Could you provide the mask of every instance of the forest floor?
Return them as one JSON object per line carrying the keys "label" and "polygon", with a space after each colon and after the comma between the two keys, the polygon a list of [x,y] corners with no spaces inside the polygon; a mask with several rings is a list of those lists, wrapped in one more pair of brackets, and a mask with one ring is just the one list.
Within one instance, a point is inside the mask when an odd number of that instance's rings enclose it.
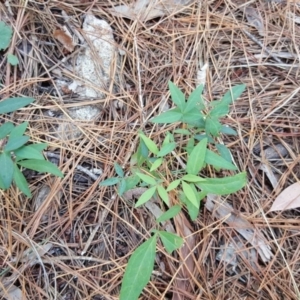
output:
{"label": "forest floor", "polygon": [[[292,1],[265,0],[243,1],[219,0],[187,1],[185,6],[173,12],[171,7],[160,16],[147,19],[132,15],[132,20],[112,13],[111,7],[132,2],[128,0],[12,1],[0,2],[0,18],[13,28],[14,34],[10,49],[19,59],[18,66],[11,66],[6,61],[5,52],[0,53],[1,73],[1,99],[11,96],[28,96],[36,99],[32,105],[2,117],[0,122],[11,121],[17,124],[28,120],[31,142],[46,142],[49,146],[46,153],[65,175],[63,179],[51,175],[32,172],[25,173],[33,195],[30,199],[13,186],[5,192],[1,191],[0,212],[0,296],[4,299],[70,299],[117,300],[128,258],[155,226],[155,216],[144,206],[137,208],[118,196],[114,187],[100,187],[99,183],[108,177],[114,176],[114,162],[120,164],[126,173],[130,172],[130,158],[135,153],[138,141],[138,129],[142,130],[159,144],[163,131],[175,129],[174,125],[158,126],[147,121],[167,105],[171,106],[169,99],[168,80],[172,81],[188,95],[198,84],[200,74],[205,84],[203,96],[207,102],[218,99],[233,86],[244,83],[247,91],[231,106],[230,113],[222,122],[236,129],[238,136],[222,136],[222,142],[228,147],[239,170],[247,172],[247,185],[242,190],[221,199],[233,208],[231,215],[221,217],[206,207],[204,198],[197,220],[188,222],[195,247],[191,251],[192,264],[185,278],[178,278],[180,262],[176,253],[169,255],[160,245],[157,249],[155,270],[140,299],[177,299],[299,299],[300,265],[300,212],[298,208],[269,212],[277,195],[300,179],[300,111],[299,84],[300,6]],[[67,74],[72,79],[72,75],[66,68],[66,61],[72,59],[80,49],[80,44],[70,51],[63,37],[59,39],[58,35],[63,26],[72,24],[80,33],[84,16],[88,13],[106,21],[112,27],[115,46],[120,56],[115,62],[118,75],[108,74],[112,81],[110,87],[93,87],[105,95],[94,100],[58,87],[57,79]],[[95,119],[87,121],[75,119],[68,113],[72,108],[94,105],[100,112]],[[239,233],[239,222],[227,220],[234,215],[237,220],[246,220],[262,242],[256,247]],[[66,120],[82,133],[73,139],[63,138],[57,132],[57,127]],[[188,280],[187,290],[178,290],[177,280]],[[102,173],[89,176],[94,168]],[[260,251],[268,251],[264,258]]]}

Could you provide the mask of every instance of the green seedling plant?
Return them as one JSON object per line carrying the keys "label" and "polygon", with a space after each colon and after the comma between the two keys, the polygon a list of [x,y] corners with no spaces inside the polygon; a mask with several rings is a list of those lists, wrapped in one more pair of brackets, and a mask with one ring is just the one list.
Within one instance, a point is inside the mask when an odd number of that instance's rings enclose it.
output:
{"label": "green seedling plant", "polygon": [[[15,125],[11,122],[5,122],[0,127],[0,189],[6,190],[14,183],[27,197],[31,197],[31,194],[28,183],[22,172],[22,168],[30,169],[40,172],[47,172],[63,178],[62,172],[53,164],[45,159],[42,152],[48,145],[44,143],[34,144],[28,144],[30,137],[24,134],[28,126],[28,122],[24,122],[18,125]],[[4,114],[13,112],[28,105],[34,101],[34,99],[30,97],[14,97],[0,101],[0,114]],[[12,29],[3,22],[0,22],[0,51],[8,48],[12,35]],[[15,62],[14,57],[8,55],[8,62],[12,64]],[[12,57],[13,61],[9,59]]]}
{"label": "green seedling plant", "polygon": [[[100,183],[101,186],[109,186],[117,184],[118,195],[122,196],[125,192],[136,187],[144,187],[145,190],[135,203],[135,207],[139,207],[154,198],[161,200],[161,207],[165,207],[165,212],[156,219],[157,229],[152,230],[152,236],[135,249],[128,262],[122,282],[120,294],[120,300],[136,300],[150,279],[155,264],[156,244],[159,239],[166,250],[169,254],[181,247],[184,242],[183,238],[169,232],[159,229],[162,223],[176,217],[185,208],[193,222],[198,216],[202,200],[209,194],[226,195],[237,192],[246,185],[246,173],[242,172],[219,178],[209,178],[201,174],[208,165],[217,171],[224,170],[234,172],[238,170],[234,163],[229,149],[224,145],[218,142],[222,134],[237,135],[236,131],[230,127],[222,125],[221,119],[229,113],[230,105],[245,91],[245,85],[241,84],[233,87],[219,100],[205,103],[202,96],[203,85],[196,88],[186,100],[181,90],[173,83],[169,81],[169,87],[174,108],[151,119],[151,123],[162,124],[178,124],[173,132],[166,132],[160,147],[144,133],[139,131],[140,142],[136,152],[131,159],[131,177],[126,177],[121,167],[115,163],[115,170],[118,176],[107,179]],[[180,156],[186,166],[180,170],[170,170],[170,166]],[[170,192],[177,196],[178,203],[171,203]]]}

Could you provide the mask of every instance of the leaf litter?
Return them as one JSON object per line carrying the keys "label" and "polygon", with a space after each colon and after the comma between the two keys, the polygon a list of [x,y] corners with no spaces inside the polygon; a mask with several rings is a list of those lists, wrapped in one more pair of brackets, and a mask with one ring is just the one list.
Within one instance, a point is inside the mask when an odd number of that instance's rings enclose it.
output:
{"label": "leaf litter", "polygon": [[[51,288],[45,291],[46,277],[40,278],[42,266],[36,263],[30,267],[23,259],[15,267],[17,272],[11,285],[23,292],[23,298],[51,298],[51,290],[55,289],[60,298],[81,299],[94,295],[95,299],[112,299],[117,297],[127,259],[131,252],[154,225],[153,213],[144,209],[135,209],[115,195],[115,191],[99,189],[96,183],[75,167],[79,164],[88,170],[101,169],[100,180],[113,174],[113,164],[116,160],[127,171],[127,166],[123,159],[133,153],[136,131],[141,126],[139,97],[141,91],[145,104],[143,109],[145,116],[152,115],[161,104],[161,109],[169,109],[167,82],[173,79],[188,95],[201,80],[205,83],[204,100],[208,103],[216,99],[232,86],[242,83],[247,84],[247,95],[233,105],[225,122],[236,130],[239,138],[222,138],[222,142],[229,147],[234,161],[241,171],[257,167],[263,157],[254,156],[252,151],[256,141],[261,141],[271,134],[274,144],[289,145],[288,155],[280,155],[264,162],[277,180],[277,187],[288,187],[300,177],[299,164],[299,103],[295,85],[298,67],[297,45],[299,9],[297,4],[280,1],[251,1],[251,7],[260,14],[264,25],[264,37],[259,35],[259,29],[249,23],[243,14],[244,2],[187,2],[178,10],[168,6],[161,11],[154,1],[147,9],[140,0],[141,15],[137,16],[137,6],[130,4],[132,21],[110,13],[114,8],[129,2],[78,1],[41,3],[29,1],[26,8],[8,1],[0,6],[2,19],[14,25],[15,40],[11,46],[20,62],[18,67],[8,66],[5,57],[1,53],[1,78],[5,78],[5,86],[1,93],[1,99],[6,93],[34,97],[37,101],[34,107],[17,112],[14,117],[6,114],[4,118],[14,122],[29,121],[30,129],[36,139],[51,144],[50,151],[57,155],[59,166],[68,169],[69,175],[63,181],[53,180],[30,173],[26,175],[30,180],[33,197],[30,201],[15,191],[1,194],[1,242],[0,261],[5,269],[10,258],[21,257],[20,253],[25,250],[22,239],[16,235],[10,235],[10,228],[19,233],[27,231],[36,244],[43,238],[55,246],[46,254],[48,264],[44,264]],[[153,276],[141,299],[171,299],[175,287],[178,297],[189,299],[215,299],[240,298],[269,299],[284,295],[285,299],[297,299],[296,290],[292,285],[292,278],[299,282],[297,247],[299,243],[299,226],[297,209],[284,209],[279,215],[277,210],[265,216],[274,202],[274,185],[268,187],[260,174],[266,170],[254,169],[255,181],[247,171],[249,183],[243,191],[226,198],[224,211],[231,216],[238,212],[239,222],[264,237],[259,236],[262,244],[271,247],[273,259],[265,262],[257,254],[259,272],[237,254],[238,265],[235,270],[248,273],[247,285],[226,272],[226,267],[215,260],[221,244],[237,253],[249,252],[251,262],[253,245],[234,228],[234,233],[244,245],[238,245],[235,236],[228,236],[228,227],[236,226],[235,222],[226,225],[226,215],[221,218],[205,209],[194,222],[182,223],[181,230],[188,228],[187,237],[192,236],[190,245],[196,245],[183,255],[194,260],[187,266],[182,266],[179,277],[177,257],[168,256],[164,249],[159,249],[156,269],[160,277]],[[77,31],[82,32],[81,24],[87,11],[108,22],[112,29],[117,52],[123,54],[120,68],[125,81],[121,84],[116,82],[119,90],[107,89],[106,97],[95,101],[72,93],[68,94],[54,92],[53,79],[61,79],[59,74],[69,74],[64,61],[73,59],[79,45],[69,54],[53,36],[53,32],[67,23],[67,18],[59,14],[63,11],[78,22]],[[54,128],[62,122],[59,118],[47,116],[45,109],[68,115],[67,119],[81,130],[81,137],[68,141],[53,135]],[[66,111],[94,104],[102,111],[95,120],[86,123]],[[45,184],[51,187],[46,201],[36,207],[38,191]],[[186,291],[176,288],[182,275],[189,280]],[[115,99],[128,104],[127,110],[122,110],[111,105]],[[271,231],[283,250],[286,261],[279,255]],[[180,156],[175,156],[173,168],[177,169],[184,164]],[[163,128],[156,126],[154,135],[158,144]],[[103,213],[108,217],[98,226],[99,215]],[[7,272],[0,279],[1,285],[8,277]],[[216,175],[214,170],[209,170],[209,177]],[[137,54],[141,69],[137,70]],[[241,31],[242,25],[250,35]],[[212,208],[218,212],[219,203]],[[116,78],[112,69],[110,78]],[[278,56],[282,62],[275,61]]]}

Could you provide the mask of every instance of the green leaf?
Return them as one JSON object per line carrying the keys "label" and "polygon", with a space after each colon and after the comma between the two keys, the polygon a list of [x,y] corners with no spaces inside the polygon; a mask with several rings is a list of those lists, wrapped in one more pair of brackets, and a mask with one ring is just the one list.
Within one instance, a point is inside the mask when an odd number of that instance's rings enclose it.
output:
{"label": "green leaf", "polygon": [[119,164],[115,162],[114,165],[115,170],[118,176],[123,177],[124,177],[124,172],[122,168]]}
{"label": "green leaf", "polygon": [[180,121],[183,115],[178,108],[175,108],[162,113],[159,115],[155,117],[150,120],[153,123],[158,123],[165,124],[174,123]]}
{"label": "green leaf", "polygon": [[233,87],[228,91],[225,94],[222,98],[220,102],[225,105],[227,104],[228,105],[232,103],[234,101],[241,96],[241,94],[245,91],[246,87],[246,85],[245,84],[241,84]]}
{"label": "green leaf", "polygon": [[29,188],[28,183],[26,180],[26,179],[22,173],[16,165],[14,163],[14,171],[13,178],[14,182],[19,189],[28,197],[30,198],[32,196],[30,191]]}
{"label": "green leaf", "polygon": [[185,129],[176,129],[175,128],[174,133],[186,135],[191,135],[191,132],[189,130]]}
{"label": "green leaf", "polygon": [[223,125],[221,128],[220,132],[227,135],[232,135],[236,136],[237,134],[237,132],[232,128],[228,126]]}
{"label": "green leaf", "polygon": [[140,206],[150,200],[156,191],[157,187],[155,186],[153,187],[152,187],[146,190],[140,197],[135,205],[136,208]]}
{"label": "green leaf", "polygon": [[150,173],[151,172],[155,170],[162,164],[163,160],[163,158],[159,158],[155,160],[152,165],[150,169]]}
{"label": "green leaf", "polygon": [[206,163],[213,166],[217,168],[221,168],[229,170],[237,170],[237,167],[222,157],[212,151],[208,149],[207,150],[205,160]]}
{"label": "green leaf", "polygon": [[6,152],[10,152],[19,148],[25,144],[30,138],[29,136],[13,137],[9,136],[8,142],[7,143],[4,148],[5,153]]}
{"label": "green leaf", "polygon": [[28,122],[25,122],[21,123],[22,124],[16,126],[11,132],[9,137],[11,138],[15,137],[19,137],[23,136],[23,135],[25,132],[28,125]]}
{"label": "green leaf", "polygon": [[207,179],[191,174],[186,174],[188,175],[184,175],[181,179],[185,181],[192,182],[206,181],[205,180]]}
{"label": "green leaf", "polygon": [[178,249],[183,245],[184,241],[182,238],[174,234],[168,232],[162,231],[158,231],[159,235],[164,246],[168,253],[171,254],[174,250]]}
{"label": "green leaf", "polygon": [[14,151],[15,156],[16,154],[17,160],[24,159],[34,159],[45,160],[45,159],[41,152],[34,147],[33,146],[35,145],[27,145],[29,146],[24,146]]}
{"label": "green leaf", "polygon": [[140,179],[137,175],[133,175],[125,178],[126,186],[126,191],[127,191],[136,187],[140,181]]}
{"label": "green leaf", "polygon": [[17,110],[28,105],[34,101],[34,99],[32,98],[18,97],[14,97],[16,98],[9,98],[0,102],[0,114],[2,114],[12,112]]}
{"label": "green leaf", "polygon": [[172,100],[183,113],[184,110],[186,105],[185,98],[184,94],[182,92],[173,82],[169,81],[169,89],[171,94],[171,98]]}
{"label": "green leaf", "polygon": [[204,105],[202,97],[202,93],[203,91],[204,85],[200,85],[191,93],[187,101],[187,104],[184,110],[184,113],[186,113],[190,111],[195,109],[200,110],[204,109]]}
{"label": "green leaf", "polygon": [[180,213],[181,209],[181,206],[179,205],[175,205],[173,206],[164,213],[158,218],[157,219],[156,221],[157,223],[166,221],[173,218]]}
{"label": "green leaf", "polygon": [[152,153],[157,154],[159,151],[157,146],[150,138],[146,136],[142,133],[139,134],[139,135],[146,145],[147,147]]}
{"label": "green leaf", "polygon": [[167,191],[160,185],[157,186],[157,191],[162,200],[164,201],[167,206],[170,206],[169,197]]}
{"label": "green leaf", "polygon": [[181,180],[176,180],[172,182],[171,182],[166,191],[168,192],[176,188],[178,188],[176,187],[180,184]]}
{"label": "green leaf", "polygon": [[14,165],[12,160],[10,156],[10,154],[4,152],[0,154],[0,171],[1,169],[0,175],[1,183],[3,184],[4,188],[4,189],[8,189],[12,183],[14,170]]}
{"label": "green leaf", "polygon": [[137,248],[135,250],[128,262],[122,282],[120,294],[120,300],[137,300],[143,289],[150,280],[151,274],[154,268],[155,255],[156,251],[156,240],[157,236],[155,235],[146,241]]}
{"label": "green leaf", "polygon": [[150,185],[155,185],[157,184],[156,180],[152,177],[138,172],[136,174],[141,180]]}
{"label": "green leaf", "polygon": [[32,159],[28,160],[18,161],[17,164],[22,166],[28,169],[34,170],[38,172],[41,172],[50,173],[57,176],[62,178],[63,177],[63,173],[59,170],[57,166],[52,163],[48,161],[41,160],[35,159]]}
{"label": "green leaf", "polygon": [[7,25],[2,21],[0,23],[0,38],[1,36],[0,43],[0,50],[5,50],[9,45],[11,41],[13,31],[12,31],[11,27]]}
{"label": "green leaf", "polygon": [[30,146],[36,150],[40,152],[44,150],[48,147],[48,144],[46,143],[38,143],[36,144],[31,144]]}
{"label": "green leaf", "polygon": [[176,143],[175,142],[171,142],[171,143],[163,145],[163,146],[157,154],[158,157],[162,157],[168,154],[174,150],[176,146]]}
{"label": "green leaf", "polygon": [[181,122],[186,123],[192,125],[193,125],[197,122],[203,118],[203,114],[198,110],[196,109],[194,110],[183,114],[181,118]]}
{"label": "green leaf", "polygon": [[112,178],[107,178],[107,179],[99,183],[99,186],[112,186],[120,182],[120,178],[118,177],[110,177]]}
{"label": "green leaf", "polygon": [[217,117],[207,117],[205,121],[205,129],[206,133],[210,134],[214,136],[218,136],[220,132],[222,126]]}
{"label": "green leaf", "polygon": [[214,107],[209,113],[210,116],[212,117],[219,118],[223,116],[226,116],[229,112],[229,105],[220,103]]}
{"label": "green leaf", "polygon": [[216,144],[216,147],[222,157],[226,160],[231,163],[232,162],[232,158],[230,150],[224,145],[222,144]]}
{"label": "green leaf", "polygon": [[179,198],[182,203],[185,204],[188,210],[188,213],[191,219],[191,220],[195,221],[197,219],[199,212],[199,208],[192,204],[187,198],[184,194],[185,193],[180,193]]}
{"label": "green leaf", "polygon": [[7,55],[7,59],[9,63],[13,66],[15,66],[19,64],[19,60],[18,60],[17,56],[14,55],[10,53]]}
{"label": "green leaf", "polygon": [[243,172],[236,175],[222,178],[207,178],[205,182],[200,182],[195,185],[207,193],[209,193],[219,195],[225,195],[229,194],[234,193],[242,188],[246,185],[246,174],[247,173]]}
{"label": "green leaf", "polygon": [[118,192],[119,196],[122,196],[127,189],[126,180],[123,178],[122,178],[119,184],[118,188]]}
{"label": "green leaf", "polygon": [[188,155],[190,155],[194,148],[195,142],[193,135],[188,141],[187,146],[186,144],[185,150],[187,151]]}
{"label": "green leaf", "polygon": [[8,122],[4,123],[4,124],[0,126],[0,139],[2,139],[8,135],[14,128],[14,127],[13,123],[9,122]]}
{"label": "green leaf", "polygon": [[194,148],[188,158],[186,169],[189,174],[196,175],[200,172],[203,167],[205,159],[207,147],[207,139],[204,139],[198,143]]}
{"label": "green leaf", "polygon": [[194,205],[194,206],[199,207],[199,202],[197,201],[197,197],[195,193],[193,187],[192,189],[192,184],[187,184],[187,183],[183,181],[182,184],[183,191],[188,200]]}

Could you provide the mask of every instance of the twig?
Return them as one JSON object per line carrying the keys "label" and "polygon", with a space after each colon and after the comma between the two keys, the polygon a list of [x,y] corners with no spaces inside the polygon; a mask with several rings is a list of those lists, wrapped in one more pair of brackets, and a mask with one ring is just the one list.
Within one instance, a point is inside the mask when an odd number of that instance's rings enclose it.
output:
{"label": "twig", "polygon": [[[84,173],[96,181],[96,179],[97,181],[99,176],[96,175],[89,170],[85,168],[80,165],[78,165],[74,167],[76,168],[76,169]],[[50,152],[45,152],[46,156],[49,158],[53,158],[60,159],[60,155],[55,154]],[[64,161],[66,161],[65,159]]]}

